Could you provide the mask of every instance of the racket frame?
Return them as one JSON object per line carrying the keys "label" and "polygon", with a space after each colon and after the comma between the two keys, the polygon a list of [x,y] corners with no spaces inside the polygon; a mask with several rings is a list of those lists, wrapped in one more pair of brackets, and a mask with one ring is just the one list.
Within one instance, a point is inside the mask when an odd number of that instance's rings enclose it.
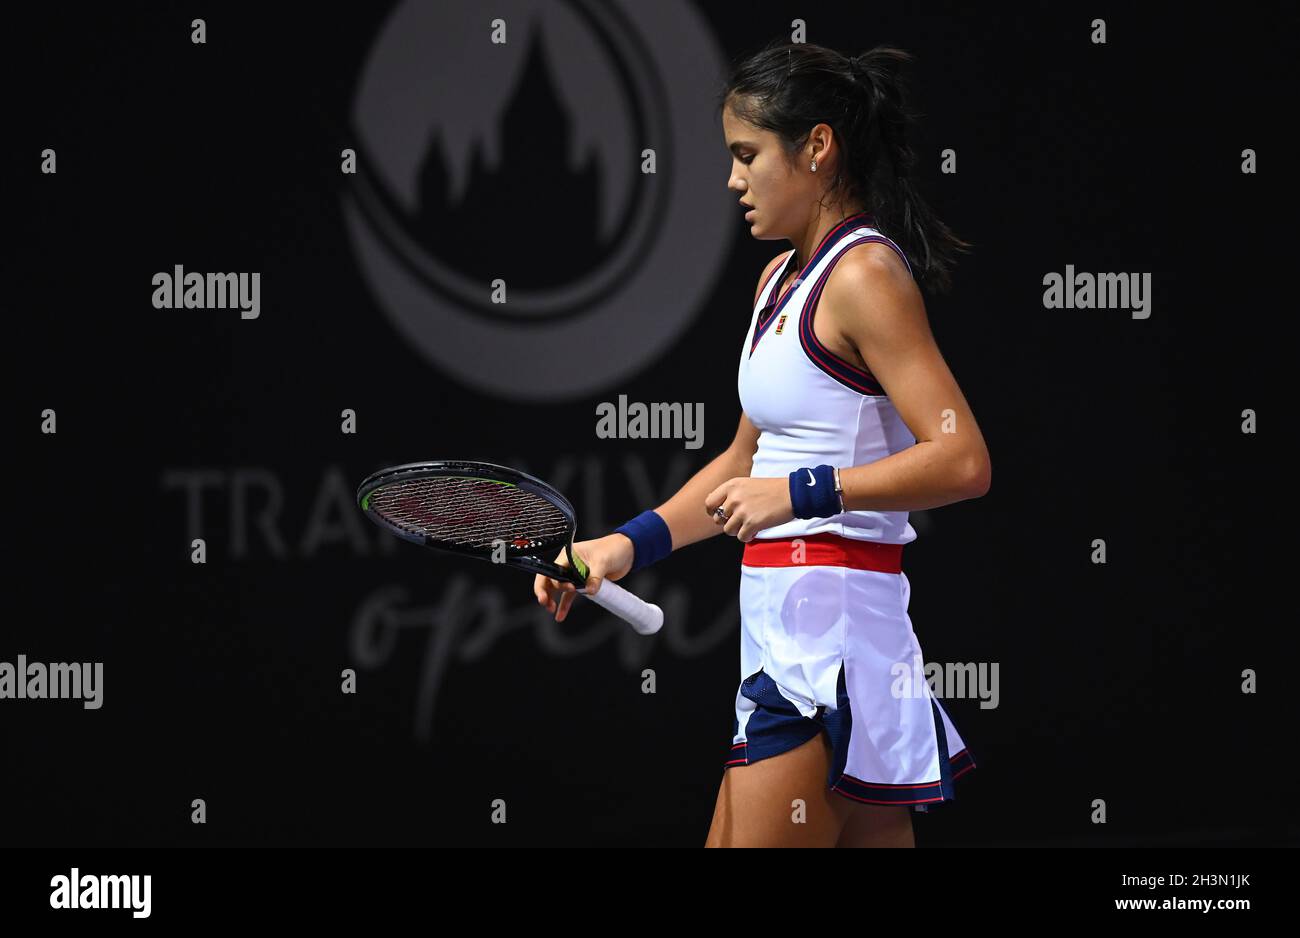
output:
{"label": "racket frame", "polygon": [[404,539],[432,549],[492,561],[492,548],[482,549],[452,545],[420,533],[408,531],[389,521],[369,506],[369,496],[384,486],[405,479],[438,478],[465,478],[477,481],[511,485],[547,500],[564,514],[568,523],[566,536],[553,543],[562,550],[572,566],[568,568],[533,554],[512,553],[507,541],[507,558],[500,565],[514,566],[532,573],[572,583],[580,589],[585,587],[590,568],[572,549],[576,528],[576,513],[566,497],[546,482],[519,470],[488,462],[457,460],[434,460],[396,465],[373,473],[360,484],[357,491],[357,505],[373,522]]}

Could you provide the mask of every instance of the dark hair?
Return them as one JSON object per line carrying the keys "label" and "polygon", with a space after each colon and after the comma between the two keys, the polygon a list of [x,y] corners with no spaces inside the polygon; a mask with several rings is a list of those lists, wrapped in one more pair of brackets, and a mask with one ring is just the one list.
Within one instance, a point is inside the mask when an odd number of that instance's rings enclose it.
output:
{"label": "dark hair", "polygon": [[790,159],[804,146],[814,125],[824,122],[833,129],[843,153],[827,192],[860,201],[875,217],[879,228],[903,249],[919,282],[937,292],[947,292],[957,252],[968,252],[972,244],[958,238],[932,212],[916,191],[911,172],[916,160],[907,140],[907,128],[912,119],[905,106],[901,67],[913,57],[897,48],[877,47],[857,57],[847,57],[837,51],[813,44],[774,42],[737,63],[717,99],[718,112],[728,105],[738,117],[781,138]]}

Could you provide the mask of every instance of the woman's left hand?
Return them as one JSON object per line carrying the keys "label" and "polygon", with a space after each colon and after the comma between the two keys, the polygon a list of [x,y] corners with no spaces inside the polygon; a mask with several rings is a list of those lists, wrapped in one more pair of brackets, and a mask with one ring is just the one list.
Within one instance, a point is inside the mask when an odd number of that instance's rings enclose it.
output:
{"label": "woman's left hand", "polygon": [[[788,478],[765,478],[737,477],[724,482],[705,498],[705,509],[725,533],[736,537],[743,542],[749,542],[758,532],[794,519]],[[718,507],[722,507],[726,515],[725,521],[714,512]]]}

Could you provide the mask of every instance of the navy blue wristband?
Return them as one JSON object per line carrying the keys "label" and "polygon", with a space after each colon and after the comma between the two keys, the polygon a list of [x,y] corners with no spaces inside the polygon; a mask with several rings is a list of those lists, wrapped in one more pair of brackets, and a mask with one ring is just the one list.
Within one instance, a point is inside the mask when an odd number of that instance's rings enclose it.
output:
{"label": "navy blue wristband", "polygon": [[672,540],[670,531],[662,517],[652,510],[647,510],[616,529],[614,533],[622,533],[633,541],[634,549],[634,561],[629,573],[650,565],[669,555],[672,550]]}
{"label": "navy blue wristband", "polygon": [[801,468],[791,472],[789,477],[791,501],[795,518],[805,519],[829,517],[842,512],[840,497],[835,491],[834,470],[832,466],[824,464],[813,468]]}

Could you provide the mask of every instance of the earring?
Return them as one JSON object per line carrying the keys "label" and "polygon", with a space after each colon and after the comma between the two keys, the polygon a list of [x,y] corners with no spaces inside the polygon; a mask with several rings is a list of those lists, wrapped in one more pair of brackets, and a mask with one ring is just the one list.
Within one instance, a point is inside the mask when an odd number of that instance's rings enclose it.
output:
{"label": "earring", "polygon": [[814,159],[811,163],[811,171],[816,173],[817,169],[817,163]]}

